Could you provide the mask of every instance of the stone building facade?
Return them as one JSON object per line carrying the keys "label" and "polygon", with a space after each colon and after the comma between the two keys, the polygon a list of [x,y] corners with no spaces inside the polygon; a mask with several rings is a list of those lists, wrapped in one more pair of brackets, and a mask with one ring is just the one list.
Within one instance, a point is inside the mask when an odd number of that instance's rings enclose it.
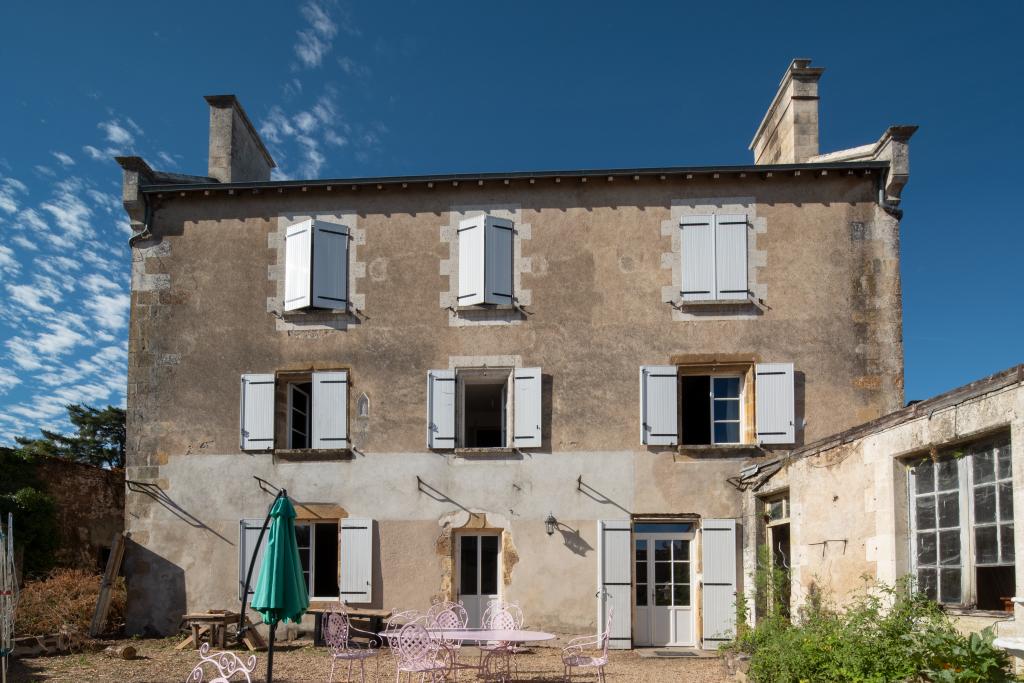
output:
{"label": "stone building facade", "polygon": [[758,163],[748,165],[287,181],[270,181],[273,162],[236,99],[211,96],[210,168],[206,177],[155,172],[139,157],[124,158],[124,202],[133,226],[128,412],[128,477],[151,493],[127,493],[129,630],[169,633],[185,611],[236,606],[257,529],[276,490],[286,489],[299,511],[301,546],[315,603],[336,600],[380,608],[425,608],[434,598],[462,599],[474,616],[493,596],[520,602],[532,626],[569,634],[594,631],[614,606],[614,645],[715,645],[730,632],[733,594],[743,586],[744,494],[728,482],[743,462],[764,460],[900,408],[903,399],[898,207],[912,127],[891,127],[876,143],[831,155],[817,155],[817,70],[801,59],[791,65],[752,144]]}

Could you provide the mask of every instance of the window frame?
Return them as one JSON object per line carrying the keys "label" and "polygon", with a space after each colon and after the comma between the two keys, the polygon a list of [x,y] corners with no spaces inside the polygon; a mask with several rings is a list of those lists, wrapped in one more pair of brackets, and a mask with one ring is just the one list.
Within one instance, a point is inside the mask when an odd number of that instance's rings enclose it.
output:
{"label": "window frame", "polygon": [[[714,373],[710,375],[709,393],[710,405],[710,445],[745,445],[744,437],[745,417],[745,398],[744,394],[746,382],[743,374],[725,373]],[[735,401],[739,408],[737,420],[718,420],[715,416],[715,401]],[[737,379],[739,383],[738,395],[734,398],[730,397],[718,398],[715,393],[715,379]],[[716,424],[733,424],[737,424],[738,430],[738,441],[717,441],[715,431]]]}
{"label": "window frame", "polygon": [[[455,415],[456,425],[456,448],[474,450],[504,450],[512,448],[512,438],[514,430],[514,401],[513,378],[516,367],[473,367],[459,368],[455,369],[456,389]],[[466,423],[467,412],[465,384],[492,385],[501,385],[504,404],[502,408],[502,427],[503,443],[498,446],[483,447],[467,446]],[[504,372],[504,380],[498,380]]]}
{"label": "window frame", "polygon": [[[286,381],[287,414],[285,447],[290,450],[301,449],[312,449],[312,413],[313,409],[312,386],[308,393],[299,388],[301,384],[312,384],[312,374],[309,380]],[[305,415],[305,427],[306,447],[296,447],[293,443],[293,417],[296,411],[293,400],[294,392],[299,392],[305,395],[307,403],[307,411]]]}
{"label": "window frame", "polygon": [[[756,364],[743,362],[716,364],[690,364],[674,363],[677,370],[677,401],[678,449],[705,448],[723,448],[752,447],[756,445],[756,428],[750,421],[754,414],[751,410],[756,397],[749,392],[754,383],[752,379]],[[683,377],[704,377],[709,377],[709,394],[708,398],[709,412],[709,444],[683,444],[683,429],[685,413],[685,403],[682,383]],[[739,423],[739,440],[735,442],[716,442],[714,431],[716,422],[714,412],[715,402],[714,385],[715,379],[730,378],[738,379],[740,384],[738,398],[721,400],[736,400],[739,405],[739,421],[728,420]]]}

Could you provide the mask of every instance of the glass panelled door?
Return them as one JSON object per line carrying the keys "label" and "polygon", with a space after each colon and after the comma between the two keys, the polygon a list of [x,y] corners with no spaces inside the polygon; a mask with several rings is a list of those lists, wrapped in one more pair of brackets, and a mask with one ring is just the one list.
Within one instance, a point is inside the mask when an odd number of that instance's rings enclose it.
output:
{"label": "glass panelled door", "polygon": [[691,524],[637,524],[634,535],[634,562],[636,627],[634,639],[637,645],[656,646],[693,646],[692,571],[691,543],[694,534]]}
{"label": "glass panelled door", "polygon": [[456,551],[458,586],[458,600],[462,601],[468,615],[468,626],[472,628],[482,627],[480,621],[489,601],[498,598],[498,573],[500,545],[500,536],[496,533],[481,533],[479,534],[461,534],[457,536],[457,551]]}

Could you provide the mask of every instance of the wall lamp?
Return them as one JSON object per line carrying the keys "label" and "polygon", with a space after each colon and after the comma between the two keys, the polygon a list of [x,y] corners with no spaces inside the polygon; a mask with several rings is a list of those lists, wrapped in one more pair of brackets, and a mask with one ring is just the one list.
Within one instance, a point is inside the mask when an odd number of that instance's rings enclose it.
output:
{"label": "wall lamp", "polygon": [[554,534],[558,527],[558,522],[550,511],[544,521],[546,533],[550,536]]}

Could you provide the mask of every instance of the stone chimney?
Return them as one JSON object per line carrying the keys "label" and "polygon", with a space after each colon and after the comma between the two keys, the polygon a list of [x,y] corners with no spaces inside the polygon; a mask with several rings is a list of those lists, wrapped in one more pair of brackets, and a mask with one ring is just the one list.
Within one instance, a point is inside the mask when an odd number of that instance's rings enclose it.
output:
{"label": "stone chimney", "polygon": [[242,107],[234,95],[205,96],[210,108],[209,149],[208,175],[224,183],[270,180],[271,169],[276,165]]}
{"label": "stone chimney", "polygon": [[825,68],[810,67],[811,59],[794,59],[781,80],[777,93],[760,124],[749,148],[753,151],[755,164],[779,164],[802,163],[819,153],[818,103],[818,82]]}

